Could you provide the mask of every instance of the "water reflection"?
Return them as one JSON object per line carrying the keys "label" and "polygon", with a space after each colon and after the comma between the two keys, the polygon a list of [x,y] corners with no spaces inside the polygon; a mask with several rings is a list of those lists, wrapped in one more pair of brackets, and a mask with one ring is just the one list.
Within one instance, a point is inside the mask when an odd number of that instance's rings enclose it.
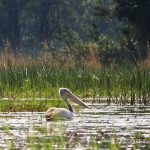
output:
{"label": "water reflection", "polygon": [[[96,143],[100,143],[106,139],[105,142],[110,141],[112,143],[117,141],[114,140],[117,140],[125,146],[133,146],[133,143],[136,144],[141,141],[136,142],[135,137],[143,142],[138,145],[144,146],[148,146],[148,141],[144,138],[150,138],[150,106],[137,107],[112,105],[110,106],[96,104],[92,106],[92,110],[87,109],[83,109],[78,112],[74,115],[74,119],[71,121],[66,121],[46,122],[44,116],[44,112],[38,113],[40,112],[21,112],[23,113],[18,112],[0,113],[0,148],[8,148],[10,144],[13,147],[20,149],[20,148],[25,149],[29,148],[29,144],[27,139],[31,140],[31,136],[37,144],[43,138],[47,140],[52,139],[54,136],[57,144],[60,142],[66,148],[77,148],[83,149],[87,146],[91,145],[92,147],[91,141]],[[53,148],[58,149],[57,145],[55,143]],[[33,141],[30,147],[34,143]]]}

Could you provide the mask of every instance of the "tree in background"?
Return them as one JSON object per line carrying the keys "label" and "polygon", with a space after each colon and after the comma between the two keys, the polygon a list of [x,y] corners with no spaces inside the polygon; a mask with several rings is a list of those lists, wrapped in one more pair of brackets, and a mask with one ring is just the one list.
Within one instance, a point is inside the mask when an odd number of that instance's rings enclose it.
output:
{"label": "tree in background", "polygon": [[114,0],[116,6],[115,11],[115,12],[119,19],[120,19],[125,22],[126,26],[127,25],[125,29],[124,28],[124,33],[127,38],[128,44],[128,48],[136,58],[136,59],[141,58],[146,58],[148,54],[147,52],[150,42],[150,12],[149,14],[150,6],[150,1],[148,0],[143,0],[145,1],[139,0]]}
{"label": "tree in background", "polygon": [[[115,57],[121,58],[120,55],[124,57],[124,53],[128,53],[132,56],[136,58],[137,61],[140,58],[146,58],[150,39],[150,16],[148,12],[150,5],[148,0],[143,1],[139,0],[83,0],[85,1],[77,0],[9,0],[0,0],[0,48],[3,48],[6,41],[10,42],[10,44],[15,54],[17,49],[24,51],[22,52],[30,51],[32,55],[37,53],[41,50],[43,50],[43,43],[46,43],[48,47],[47,50],[52,53],[59,53],[60,51],[73,52],[77,53],[80,55],[87,53],[85,44],[91,43],[99,45],[96,51],[100,54],[99,55],[96,53],[99,57],[106,56],[102,58],[107,61],[111,57],[110,62]],[[124,36],[121,32],[121,27],[123,27]],[[125,23],[121,23],[118,18],[124,22]],[[77,49],[75,45],[77,45]]]}
{"label": "tree in background", "polygon": [[0,0],[0,13],[1,11],[0,19],[1,23],[0,24],[0,30],[2,37],[1,39],[4,41],[8,41],[7,40],[11,43],[12,48],[14,51],[15,52],[18,48],[19,50],[20,42],[20,28],[21,30],[20,18],[22,11],[22,10],[25,6],[28,1],[29,0]]}
{"label": "tree in background", "polygon": [[[69,33],[69,36],[74,37],[74,33],[79,33],[82,37],[84,32],[82,25],[84,24],[82,20],[83,13],[83,9],[82,2],[79,0],[74,1],[74,0],[37,0],[0,0],[0,47],[2,48],[6,41],[9,41],[12,48],[14,52],[18,49],[22,48],[31,49],[38,49],[43,42],[48,41],[61,40],[70,39],[66,37]],[[59,45],[59,43],[56,44]]]}

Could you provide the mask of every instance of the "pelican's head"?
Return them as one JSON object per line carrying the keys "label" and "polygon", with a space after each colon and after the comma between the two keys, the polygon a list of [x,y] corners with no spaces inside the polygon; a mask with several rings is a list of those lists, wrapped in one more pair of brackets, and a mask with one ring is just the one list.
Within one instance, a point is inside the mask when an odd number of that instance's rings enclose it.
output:
{"label": "pelican's head", "polygon": [[64,99],[66,99],[68,94],[71,93],[69,89],[65,88],[59,88],[59,95]]}
{"label": "pelican's head", "polygon": [[63,99],[68,106],[70,110],[71,108],[71,111],[73,111],[71,106],[69,102],[68,103],[68,99],[72,100],[73,102],[79,105],[84,107],[89,108],[88,106],[77,97],[68,89],[66,88],[59,88],[59,94]]}

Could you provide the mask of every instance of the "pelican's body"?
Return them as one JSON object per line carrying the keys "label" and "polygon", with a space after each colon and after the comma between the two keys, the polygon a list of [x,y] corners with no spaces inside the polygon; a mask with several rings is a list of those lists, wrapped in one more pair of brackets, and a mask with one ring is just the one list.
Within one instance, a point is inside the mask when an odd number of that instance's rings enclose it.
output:
{"label": "pelican's body", "polygon": [[68,107],[68,109],[62,108],[60,108],[52,107],[47,110],[45,117],[47,121],[51,120],[55,120],[62,119],[69,120],[73,119],[73,109],[71,105],[68,100],[69,99],[78,104],[81,106],[89,108],[89,107],[78,98],[73,94],[72,95],[71,91],[66,88],[60,88],[59,90],[59,94],[67,105]]}
{"label": "pelican's body", "polygon": [[70,120],[73,118],[73,112],[72,112],[69,110],[64,108],[60,108],[52,107],[53,108],[49,108],[46,113],[46,116],[50,116],[46,118],[48,119],[46,120],[54,120],[57,119],[55,120],[59,119]]}

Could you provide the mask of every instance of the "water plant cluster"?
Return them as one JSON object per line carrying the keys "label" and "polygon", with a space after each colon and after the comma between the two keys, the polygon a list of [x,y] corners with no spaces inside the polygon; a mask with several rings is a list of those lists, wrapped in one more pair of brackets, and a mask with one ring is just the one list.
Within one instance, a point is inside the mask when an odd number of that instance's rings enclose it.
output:
{"label": "water plant cluster", "polygon": [[[1,130],[7,139],[0,147],[0,148],[15,149],[20,149],[21,146],[24,149],[34,149],[36,150],[41,149],[45,150],[50,149],[48,150],[59,149],[83,149],[90,150],[107,149],[112,150],[127,149],[125,148],[132,149],[143,149],[147,150],[150,148],[149,144],[150,138],[146,138],[142,135],[145,134],[141,132],[137,132],[133,135],[124,141],[123,138],[118,139],[120,138],[114,133],[110,134],[110,135],[104,132],[99,131],[99,134],[98,134],[94,136],[91,135],[89,139],[85,137],[81,134],[73,131],[66,132],[61,135],[60,133],[55,133],[55,135],[48,135],[48,132],[46,128],[42,127],[33,127],[34,132],[33,132],[31,136],[26,129],[24,129],[27,133],[26,140],[24,139],[23,143],[18,144],[18,139],[15,139],[11,133],[11,130],[9,126],[5,126],[1,127]],[[59,127],[59,132],[60,132],[61,127]],[[128,140],[129,143],[127,143]]]}
{"label": "water plant cluster", "polygon": [[112,98],[116,103],[131,103],[129,104],[142,103],[146,104],[149,102],[150,84],[150,68],[146,67],[130,66],[125,65],[123,66],[115,66],[93,69],[94,68],[74,67],[61,68],[57,67],[50,67],[46,66],[36,66],[11,68],[7,69],[4,68],[0,70],[0,93],[1,99],[5,98],[9,98],[15,100],[19,100],[25,98],[27,99],[32,98],[34,101],[34,98],[57,99],[59,99],[58,91],[59,87],[66,87],[70,89],[78,95],[79,97],[84,98],[92,97],[93,98],[103,97],[107,98],[107,102],[111,102]]}

